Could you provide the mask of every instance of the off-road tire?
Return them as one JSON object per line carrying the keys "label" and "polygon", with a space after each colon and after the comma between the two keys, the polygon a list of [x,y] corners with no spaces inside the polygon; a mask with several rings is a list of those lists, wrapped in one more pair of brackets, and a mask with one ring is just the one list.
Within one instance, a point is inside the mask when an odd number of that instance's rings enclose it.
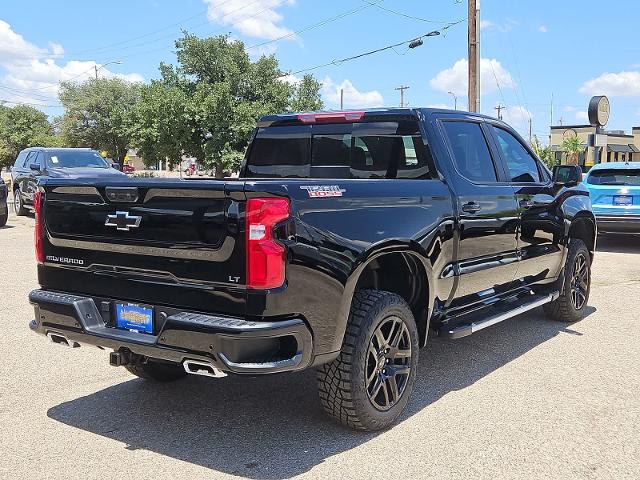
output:
{"label": "off-road tire", "polygon": [[[590,254],[585,244],[581,239],[570,239],[568,252],[564,270],[563,287],[562,294],[554,301],[543,306],[546,315],[552,319],[565,322],[576,322],[584,317],[586,308],[588,303],[591,283],[591,259]],[[572,281],[575,267],[580,258],[584,261],[586,270],[586,289],[584,289],[584,301],[580,308],[576,308],[572,299]]]}
{"label": "off-road tire", "polygon": [[144,362],[133,364],[125,365],[125,368],[131,373],[137,377],[158,382],[165,383],[175,381],[184,378],[187,374],[182,365],[160,362],[149,359]]}
{"label": "off-road tire", "polygon": [[[356,429],[373,431],[387,428],[394,422],[407,405],[414,386],[418,362],[418,333],[413,315],[407,303],[399,296],[390,292],[373,290],[361,290],[356,293],[353,299],[342,348],[337,359],[318,368],[317,377],[320,399],[326,413],[344,425]],[[400,320],[406,327],[408,338],[404,334],[404,350],[410,370],[403,388],[395,404],[383,412],[374,405],[367,389],[367,369],[370,345],[377,330],[391,318]],[[410,343],[410,355],[407,354],[406,345]]]}
{"label": "off-road tire", "polygon": [[28,214],[28,210],[24,205],[22,200],[21,193],[19,189],[16,189],[14,193],[14,211],[17,217],[18,216],[25,216]]}

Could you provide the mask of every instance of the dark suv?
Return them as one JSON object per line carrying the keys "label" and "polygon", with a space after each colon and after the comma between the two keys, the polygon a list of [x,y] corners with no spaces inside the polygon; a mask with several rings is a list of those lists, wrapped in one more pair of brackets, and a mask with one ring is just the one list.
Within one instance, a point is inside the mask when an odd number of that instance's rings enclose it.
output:
{"label": "dark suv", "polygon": [[54,148],[32,147],[23,150],[19,153],[11,173],[15,213],[20,216],[26,215],[28,211],[33,209],[33,196],[36,190],[38,181],[43,177],[58,178],[111,178],[125,175],[116,169],[95,150],[80,148]]}

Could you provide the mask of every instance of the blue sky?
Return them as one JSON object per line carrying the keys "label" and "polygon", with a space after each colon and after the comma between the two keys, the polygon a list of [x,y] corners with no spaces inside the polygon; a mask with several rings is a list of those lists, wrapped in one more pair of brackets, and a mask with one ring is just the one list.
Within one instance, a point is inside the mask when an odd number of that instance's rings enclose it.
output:
{"label": "blue sky", "polygon": [[[174,63],[173,43],[182,28],[203,37],[227,32],[246,43],[254,57],[263,53],[275,53],[283,69],[292,72],[416,37],[466,17],[466,1],[452,0],[113,0],[105,2],[30,0],[4,0],[0,16],[0,100],[35,104],[51,115],[61,114],[56,97],[58,80],[83,79],[93,74],[93,65],[119,60],[122,64],[102,67],[100,75],[119,75],[133,81],[147,81],[157,76],[159,61]],[[636,17],[640,10],[636,0],[620,0],[609,10],[604,2],[597,11],[583,1],[527,1],[481,0],[482,112],[494,115],[497,103],[506,106],[504,118],[528,136],[528,120],[532,117],[534,133],[544,139],[548,134],[552,94],[554,99],[554,124],[584,124],[586,107],[591,94],[609,94],[612,112],[609,128],[629,130],[640,123],[640,59],[637,54]],[[458,106],[466,108],[466,22],[453,26],[440,36],[425,38],[424,45],[413,50],[400,47],[350,62],[316,69],[312,73],[323,82],[323,96],[328,108],[338,107],[340,87],[344,89],[346,107],[396,106],[399,101],[398,85],[407,85],[406,100],[410,106],[454,106],[450,90],[458,95]]]}

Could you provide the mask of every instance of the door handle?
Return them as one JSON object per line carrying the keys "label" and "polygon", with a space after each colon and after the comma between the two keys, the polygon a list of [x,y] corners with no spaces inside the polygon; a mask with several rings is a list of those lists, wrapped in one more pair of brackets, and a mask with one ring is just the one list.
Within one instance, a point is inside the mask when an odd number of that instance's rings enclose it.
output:
{"label": "door handle", "polygon": [[481,206],[478,203],[474,202],[469,202],[461,206],[462,211],[466,213],[476,213],[481,210]]}

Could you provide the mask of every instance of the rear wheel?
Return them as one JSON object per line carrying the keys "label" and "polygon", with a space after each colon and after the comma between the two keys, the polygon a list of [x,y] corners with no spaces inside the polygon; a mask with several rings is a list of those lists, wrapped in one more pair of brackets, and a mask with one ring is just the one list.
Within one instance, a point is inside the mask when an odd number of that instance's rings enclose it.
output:
{"label": "rear wheel", "polygon": [[14,193],[14,210],[16,215],[19,216],[26,216],[28,213],[28,211],[24,206],[22,198],[22,195],[19,189],[16,189]]}
{"label": "rear wheel", "polygon": [[565,266],[563,291],[559,298],[548,304],[544,305],[544,310],[547,315],[553,319],[566,322],[574,322],[579,320],[584,317],[584,313],[589,299],[591,274],[590,270],[591,264],[591,259],[589,251],[583,241],[579,239],[571,239],[569,245],[569,249]]}
{"label": "rear wheel", "polygon": [[418,360],[418,333],[413,315],[407,303],[399,296],[389,292],[370,290],[361,290],[354,297],[341,352],[337,359],[320,367],[317,376],[321,403],[328,414],[346,426],[364,430],[379,430],[389,427],[406,407],[414,385]]}
{"label": "rear wheel", "polygon": [[8,218],[8,211],[7,209],[4,213],[0,213],[0,227],[4,227],[6,225]]}
{"label": "rear wheel", "polygon": [[182,365],[162,362],[150,359],[147,359],[146,361],[134,364],[125,365],[125,368],[134,375],[144,379],[165,383],[170,382],[184,378],[187,374]]}

